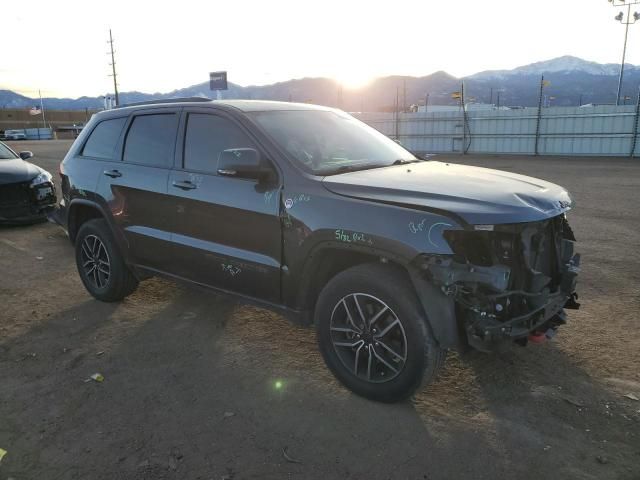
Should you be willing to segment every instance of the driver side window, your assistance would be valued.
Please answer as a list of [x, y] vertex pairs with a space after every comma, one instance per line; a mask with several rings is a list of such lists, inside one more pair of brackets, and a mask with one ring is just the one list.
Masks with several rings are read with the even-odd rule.
[[188, 170], [192, 170], [210, 174], [216, 174], [218, 162], [221, 152], [229, 149], [256, 148], [250, 138], [237, 126], [229, 120], [220, 116], [209, 114], [189, 113], [187, 119], [184, 148], [183, 167]]

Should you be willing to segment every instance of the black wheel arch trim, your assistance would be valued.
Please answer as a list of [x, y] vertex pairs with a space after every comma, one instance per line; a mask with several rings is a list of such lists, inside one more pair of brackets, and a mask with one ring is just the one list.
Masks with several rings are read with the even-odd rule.
[[314, 247], [308, 256], [300, 276], [302, 280], [297, 290], [295, 309], [302, 312], [306, 312], [305, 318], [313, 319], [313, 312], [310, 308], [313, 293], [314, 272], [324, 259], [319, 253], [327, 250], [348, 251], [356, 251], [367, 254], [373, 257], [386, 258], [391, 266], [402, 269], [413, 287], [422, 309], [425, 315], [425, 319], [429, 332], [434, 338], [439, 347], [446, 349], [454, 349], [462, 352], [467, 349], [464, 332], [460, 332], [457, 320], [454, 298], [446, 295], [437, 287], [425, 277], [423, 272], [413, 264], [413, 259], [408, 259], [383, 249], [358, 245], [347, 245], [337, 242], [323, 242]]
[[427, 325], [439, 346], [444, 349], [454, 349], [461, 352], [466, 350], [465, 336], [460, 332], [456, 314], [455, 303], [453, 297], [445, 295], [441, 290], [425, 277], [423, 273], [416, 266], [408, 266], [407, 269], [417, 295], [426, 316]]
[[[313, 293], [313, 283], [316, 277], [315, 272], [324, 259], [323, 253], [328, 251], [341, 252], [358, 252], [372, 257], [385, 258], [394, 263], [406, 266], [408, 261], [394, 253], [377, 247], [372, 247], [364, 245], [349, 245], [341, 242], [331, 241], [324, 241], [314, 246], [306, 257], [303, 265], [296, 275], [291, 276], [301, 279], [298, 285], [296, 293], [287, 297], [294, 303], [293, 308], [303, 310], [309, 310]], [[313, 318], [313, 314], [311, 311], [309, 318]]]
[[118, 229], [114, 228], [114, 223], [111, 214], [100, 204], [94, 201], [86, 199], [74, 198], [69, 203], [67, 210], [67, 229], [70, 239], [74, 241], [79, 229], [79, 228], [71, 224], [73, 218], [72, 213], [74, 207], [81, 206], [79, 205], [90, 207], [98, 211], [101, 215], [103, 219], [107, 222], [109, 229], [112, 233], [118, 247], [125, 257], [125, 262], [128, 263], [126, 253], [124, 252], [128, 252], [128, 243], [122, 233]]

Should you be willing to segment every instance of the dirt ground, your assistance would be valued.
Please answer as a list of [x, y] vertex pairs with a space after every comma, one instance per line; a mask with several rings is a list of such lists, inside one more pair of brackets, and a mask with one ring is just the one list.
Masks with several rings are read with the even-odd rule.
[[[624, 395], [640, 398], [640, 162], [614, 158], [443, 157], [439, 160], [488, 166], [540, 177], [569, 187], [577, 204], [570, 217], [584, 259], [579, 288], [582, 310], [569, 312], [570, 320], [553, 341], [492, 356], [473, 354], [460, 358], [452, 353], [438, 382], [420, 391], [413, 401], [393, 405], [377, 404], [355, 396], [338, 384], [327, 371], [316, 348], [314, 331], [289, 324], [275, 313], [241, 305], [213, 293], [158, 279], [143, 282], [135, 294], [118, 305], [95, 302], [83, 289], [75, 268], [72, 247], [62, 230], [49, 223], [0, 229], [0, 447], [8, 452], [0, 464], [0, 479], [221, 479], [282, 478], [421, 479], [640, 479], [640, 402]], [[14, 143], [15, 148], [35, 151], [34, 162], [55, 174], [70, 141]], [[102, 383], [85, 380], [97, 371], [106, 377]]]

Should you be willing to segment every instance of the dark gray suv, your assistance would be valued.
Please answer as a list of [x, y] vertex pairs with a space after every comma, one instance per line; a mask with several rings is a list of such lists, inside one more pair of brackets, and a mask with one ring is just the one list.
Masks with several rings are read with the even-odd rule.
[[296, 321], [315, 325], [320, 349], [328, 366], [339, 380], [359, 395], [388, 403], [411, 395], [424, 380], [431, 380], [443, 363], [447, 349], [492, 351], [507, 343], [539, 342], [552, 336], [566, 318], [563, 308], [577, 308], [575, 285], [580, 256], [574, 253], [575, 239], [564, 214], [573, 206], [567, 190], [548, 182], [507, 172], [422, 160], [367, 125], [336, 109], [292, 103], [190, 99], [125, 107], [95, 114], [60, 165], [63, 196], [55, 216], [75, 244], [78, 272], [89, 293], [101, 301], [117, 301], [132, 293], [145, 277], [161, 275], [196, 283], [264, 305]]

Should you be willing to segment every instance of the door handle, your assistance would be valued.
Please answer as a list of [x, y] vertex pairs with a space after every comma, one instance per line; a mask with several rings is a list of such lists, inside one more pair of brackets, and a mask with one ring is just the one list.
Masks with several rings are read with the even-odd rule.
[[112, 178], [121, 177], [122, 175], [122, 173], [117, 170], [106, 170], [102, 173], [105, 173], [103, 174]]
[[189, 181], [175, 181], [171, 184], [175, 187], [179, 188], [183, 190], [189, 190], [196, 189], [197, 185]]

